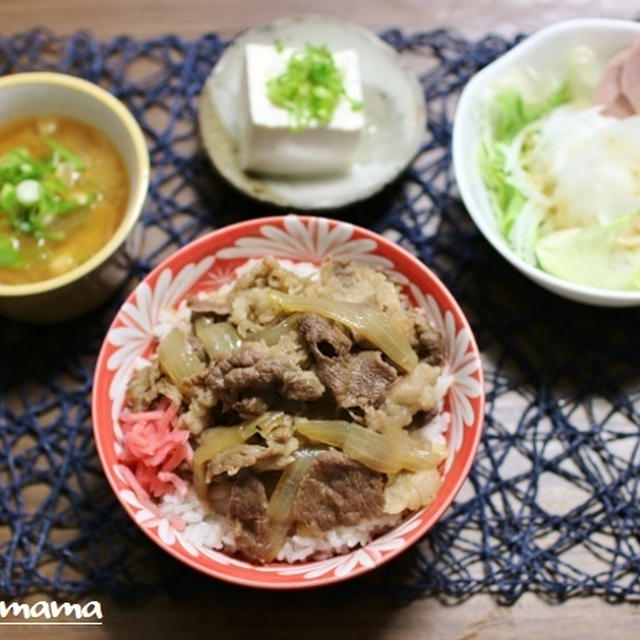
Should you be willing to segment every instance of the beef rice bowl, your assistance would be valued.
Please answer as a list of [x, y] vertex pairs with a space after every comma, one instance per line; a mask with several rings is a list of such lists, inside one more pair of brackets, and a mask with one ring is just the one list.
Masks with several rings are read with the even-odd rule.
[[269, 258], [250, 261], [237, 272], [234, 282], [215, 291], [198, 293], [165, 313], [153, 354], [139, 361], [127, 387], [125, 406], [119, 417], [122, 439], [119, 462], [139, 500], [170, 521], [191, 543], [239, 555], [253, 563], [292, 562], [331, 556], [368, 543], [372, 538], [396, 525], [405, 515], [431, 504], [441, 484], [440, 464], [447, 456], [447, 446], [429, 438], [434, 422], [448, 419], [442, 404], [451, 380], [443, 372], [442, 337], [421, 309], [413, 307], [391, 272], [352, 261], [326, 260], [319, 267]]

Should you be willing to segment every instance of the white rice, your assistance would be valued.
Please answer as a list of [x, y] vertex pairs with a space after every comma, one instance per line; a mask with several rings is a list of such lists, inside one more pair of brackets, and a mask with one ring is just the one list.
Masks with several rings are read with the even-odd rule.
[[[356, 547], [366, 545], [377, 535], [395, 526], [401, 519], [401, 515], [387, 515], [350, 527], [338, 527], [328, 532], [322, 538], [297, 535], [288, 537], [277, 555], [276, 560], [290, 563], [313, 559], [320, 559], [347, 552]], [[196, 546], [233, 553], [236, 549], [231, 524], [227, 518], [206, 508], [191, 488], [186, 496], [182, 497], [176, 492], [165, 495], [159, 507], [165, 516], [179, 516], [186, 525], [182, 533], [186, 541]]]
[[306, 536], [294, 535], [287, 538], [276, 557], [277, 560], [291, 563], [311, 559], [320, 559], [347, 552], [355, 547], [367, 545], [373, 537], [395, 526], [401, 519], [401, 515], [387, 515], [350, 527], [337, 527], [329, 531], [321, 538]]
[[179, 516], [185, 524], [183, 534], [186, 540], [196, 546], [219, 550], [234, 550], [234, 538], [230, 522], [226, 517], [206, 508], [193, 489], [190, 489], [186, 496], [182, 497], [176, 492], [165, 495], [160, 505], [160, 509], [164, 515], [170, 515]]

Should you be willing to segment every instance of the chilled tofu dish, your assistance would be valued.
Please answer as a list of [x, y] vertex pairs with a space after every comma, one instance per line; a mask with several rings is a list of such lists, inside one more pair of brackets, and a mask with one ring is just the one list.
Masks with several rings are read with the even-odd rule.
[[241, 166], [244, 170], [265, 175], [291, 177], [310, 177], [344, 173], [352, 167], [365, 122], [364, 117], [363, 93], [357, 54], [354, 50], [331, 51], [325, 46], [307, 45], [299, 50], [276, 45], [250, 44], [245, 46], [244, 74], [240, 96], [240, 110], [239, 153]]
[[251, 261], [237, 270], [235, 281], [215, 291], [201, 292], [166, 311], [155, 349], [137, 365], [127, 386], [126, 402], [118, 421], [122, 436], [119, 460], [127, 481], [149, 513], [169, 520], [191, 544], [236, 554], [253, 563], [292, 562], [331, 556], [368, 543], [373, 537], [395, 526], [405, 516], [432, 503], [441, 485], [440, 466], [449, 453], [445, 442], [432, 435], [443, 433], [448, 416], [442, 405], [451, 381], [445, 373], [442, 337], [422, 309], [414, 308], [390, 272], [351, 261], [329, 260], [318, 266], [267, 258]]

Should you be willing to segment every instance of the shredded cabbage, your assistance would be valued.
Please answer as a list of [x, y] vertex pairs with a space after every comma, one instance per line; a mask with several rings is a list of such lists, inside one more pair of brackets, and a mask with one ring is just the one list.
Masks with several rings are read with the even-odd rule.
[[[566, 81], [548, 92], [534, 72], [512, 73], [512, 87], [503, 81], [488, 106], [484, 136], [479, 155], [479, 168], [488, 191], [499, 229], [515, 252], [525, 261], [566, 279], [607, 289], [634, 289], [639, 287], [636, 267], [640, 262], [640, 248], [633, 239], [637, 233], [637, 215], [640, 210], [640, 114], [621, 119], [603, 115], [601, 106], [590, 104], [601, 70], [593, 51], [586, 46], [575, 47], [569, 56]], [[624, 274], [612, 274], [613, 266], [623, 270]], [[602, 271], [598, 276], [592, 272], [596, 264]], [[592, 268], [584, 269], [591, 259]], [[531, 100], [537, 91], [538, 101]]]
[[545, 99], [537, 103], [526, 103], [520, 94], [512, 90], [506, 90], [493, 97], [493, 106], [494, 112], [493, 117], [495, 124], [494, 137], [497, 142], [507, 142], [513, 139], [518, 132], [525, 126], [543, 116], [559, 105], [567, 102], [569, 98], [567, 85], [563, 84]]

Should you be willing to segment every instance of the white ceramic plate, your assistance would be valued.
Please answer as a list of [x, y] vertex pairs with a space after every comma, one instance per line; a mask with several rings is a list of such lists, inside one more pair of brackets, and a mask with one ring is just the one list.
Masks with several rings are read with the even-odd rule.
[[456, 178], [464, 204], [475, 223], [486, 238], [505, 259], [536, 283], [561, 296], [577, 301], [600, 306], [618, 307], [640, 305], [640, 292], [604, 290], [576, 284], [549, 274], [521, 259], [509, 245], [499, 231], [486, 188], [480, 174], [478, 152], [482, 135], [482, 112], [495, 81], [506, 74], [513, 66], [525, 65], [546, 73], [551, 73], [560, 78], [564, 78], [570, 51], [579, 44], [590, 46], [603, 64], [620, 50], [636, 42], [640, 37], [640, 24], [631, 21], [596, 19], [583, 19], [562, 22], [537, 32], [474, 76], [464, 89], [456, 111], [453, 136], [453, 161]]
[[[204, 86], [200, 101], [200, 129], [205, 148], [218, 172], [238, 189], [255, 198], [281, 206], [304, 210], [325, 209], [343, 206], [363, 199], [373, 194], [395, 179], [414, 158], [424, 137], [426, 114], [423, 92], [415, 76], [394, 50], [372, 33], [357, 25], [326, 17], [307, 16], [283, 19], [248, 31], [239, 36], [227, 49]], [[242, 170], [238, 160], [236, 140], [238, 133], [238, 101], [243, 61], [243, 47], [249, 43], [273, 44], [277, 39], [287, 46], [300, 47], [308, 43], [327, 46], [334, 50], [350, 48], [358, 53], [364, 92], [366, 126], [352, 170], [345, 175], [310, 179], [287, 179], [265, 178], [249, 175]]]

